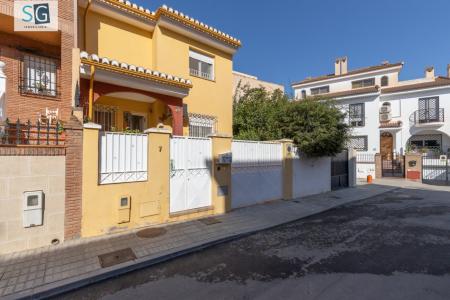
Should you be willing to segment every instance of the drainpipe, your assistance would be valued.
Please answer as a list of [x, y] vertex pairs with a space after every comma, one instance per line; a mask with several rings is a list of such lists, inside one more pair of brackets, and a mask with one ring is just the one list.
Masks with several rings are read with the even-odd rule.
[[89, 105], [88, 110], [89, 108], [88, 115], [89, 121], [92, 122], [93, 120], [93, 110], [94, 86], [95, 70], [95, 66], [91, 65], [90, 70], [90, 76], [89, 95]]
[[[92, 122], [93, 120], [93, 110], [94, 86], [95, 70], [95, 66], [91, 66], [90, 69], [90, 77], [89, 94], [88, 115], [89, 121]], [[83, 45], [85, 52], [87, 49], [87, 34], [86, 36], [87, 28], [87, 18], [88, 12], [92, 3], [92, 0], [88, 0], [88, 3], [85, 10], [84, 15], [83, 41]]]
[[5, 62], [0, 61], [0, 125], [6, 118], [6, 95], [5, 97], [6, 89], [6, 76], [4, 73]]
[[84, 13], [84, 22], [83, 35], [83, 39], [84, 45], [83, 45], [85, 52], [87, 48], [87, 39], [86, 35], [87, 23], [87, 15], [91, 5], [92, 1], [93, 0], [88, 0], [88, 3]]

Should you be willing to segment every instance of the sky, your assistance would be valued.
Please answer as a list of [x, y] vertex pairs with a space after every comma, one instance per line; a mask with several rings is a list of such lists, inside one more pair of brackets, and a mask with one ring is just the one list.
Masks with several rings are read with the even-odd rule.
[[234, 57], [234, 70], [254, 75], [260, 79], [285, 85], [289, 92], [291, 83], [312, 76], [324, 75], [334, 72], [334, 58], [347, 55], [350, 69], [376, 65], [386, 60], [390, 62], [406, 62], [400, 76], [401, 80], [423, 77], [426, 66], [434, 66], [437, 75], [445, 75], [447, 65], [450, 61], [450, 0], [379, 0], [375, 1], [359, 0], [237, 0], [134, 0], [134, 2], [152, 10], [164, 4], [176, 9], [241, 40], [243, 45]]

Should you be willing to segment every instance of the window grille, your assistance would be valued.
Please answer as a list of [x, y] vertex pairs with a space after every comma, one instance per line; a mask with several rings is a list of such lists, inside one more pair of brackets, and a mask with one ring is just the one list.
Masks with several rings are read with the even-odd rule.
[[368, 137], [366, 136], [353, 136], [355, 137], [350, 137], [350, 138], [347, 145], [349, 149], [354, 149], [358, 151], [368, 151]]
[[350, 104], [349, 107], [349, 120], [350, 126], [357, 127], [361, 127], [365, 126], [365, 114], [364, 103], [360, 103], [356, 104]]
[[410, 150], [415, 151], [415, 150], [420, 151], [424, 150], [425, 149], [440, 152], [442, 151], [442, 135], [438, 134], [432, 134], [428, 135], [414, 135], [410, 138], [408, 143]]
[[49, 58], [27, 54], [23, 56], [20, 92], [26, 94], [31, 94], [54, 97], [57, 97], [57, 65], [56, 60]]
[[117, 129], [117, 113], [118, 109], [117, 108], [113, 106], [99, 105], [95, 105], [94, 108], [94, 122], [102, 126], [102, 130], [107, 131], [116, 131]]
[[192, 137], [206, 137], [211, 134], [215, 133], [216, 131], [217, 118], [213, 116], [204, 115], [198, 114], [189, 114], [189, 135]]

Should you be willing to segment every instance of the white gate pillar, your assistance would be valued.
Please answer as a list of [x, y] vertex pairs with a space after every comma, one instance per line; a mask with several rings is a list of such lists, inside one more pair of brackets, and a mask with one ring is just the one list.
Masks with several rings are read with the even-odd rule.
[[6, 118], [6, 76], [4, 72], [5, 63], [1, 61], [0, 62], [0, 122], [3, 122]]

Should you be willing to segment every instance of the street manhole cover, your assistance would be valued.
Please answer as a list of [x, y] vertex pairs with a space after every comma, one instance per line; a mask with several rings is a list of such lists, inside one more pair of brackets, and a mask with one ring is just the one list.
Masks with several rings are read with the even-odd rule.
[[128, 248], [120, 250], [109, 253], [103, 254], [98, 256], [101, 267], [104, 268], [109, 267], [126, 262], [131, 261], [136, 259], [136, 257], [134, 253], [131, 248]]
[[167, 230], [163, 228], [149, 228], [138, 231], [136, 234], [138, 238], [154, 238], [166, 234]]
[[219, 223], [221, 223], [221, 221], [216, 218], [212, 217], [207, 218], [201, 219], [198, 221], [206, 225], [211, 225]]

